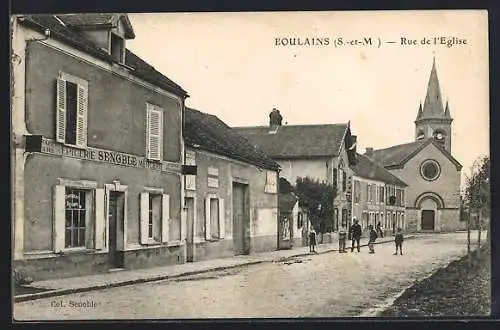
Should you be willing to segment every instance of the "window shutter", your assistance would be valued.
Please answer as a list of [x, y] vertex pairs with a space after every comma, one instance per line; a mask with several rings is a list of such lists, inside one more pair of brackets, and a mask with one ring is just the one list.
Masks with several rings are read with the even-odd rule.
[[87, 147], [87, 120], [88, 98], [88, 93], [87, 86], [85, 86], [78, 84], [77, 91], [78, 95], [77, 96], [77, 114], [76, 137], [76, 145], [79, 147]]
[[54, 193], [53, 204], [54, 208], [53, 212], [54, 218], [53, 222], [54, 226], [53, 231], [53, 240], [54, 252], [59, 252], [63, 250], [65, 246], [65, 186], [57, 185], [54, 188]]
[[167, 194], [163, 194], [162, 197], [162, 237], [161, 235], [162, 242], [168, 242], [169, 238], [170, 208], [170, 202], [169, 195]]
[[147, 158], [155, 160], [161, 160], [163, 124], [162, 111], [156, 109], [151, 105], [148, 104], [147, 113]]
[[149, 194], [146, 192], [144, 192], [140, 194], [140, 234], [141, 244], [147, 244], [148, 240], [148, 231], [149, 209]]
[[104, 242], [106, 238], [105, 231], [105, 206], [104, 189], [99, 188], [95, 190], [95, 249], [103, 249], [105, 246]]
[[210, 197], [206, 197], [205, 202], [205, 236], [206, 240], [207, 240], [211, 239], [210, 222]]
[[225, 215], [224, 200], [223, 198], [219, 198], [219, 238], [222, 239], [225, 237]]
[[66, 113], [66, 81], [60, 77], [57, 79], [56, 104], [56, 141], [59, 142], [64, 143], [65, 141]]

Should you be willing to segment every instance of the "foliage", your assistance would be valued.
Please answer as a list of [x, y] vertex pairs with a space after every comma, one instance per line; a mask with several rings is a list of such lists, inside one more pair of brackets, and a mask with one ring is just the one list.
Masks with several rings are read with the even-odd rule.
[[333, 221], [334, 211], [333, 202], [336, 195], [336, 186], [307, 177], [303, 178], [298, 177], [296, 181], [294, 191], [299, 200], [299, 206], [307, 209], [309, 214], [309, 218], [314, 229], [318, 232], [324, 233], [332, 231], [333, 227]]
[[470, 175], [466, 175], [466, 182], [464, 196], [464, 203], [469, 210], [479, 210], [485, 212], [489, 212], [491, 204], [490, 187], [490, 160], [488, 156], [483, 156], [476, 160], [470, 170]]
[[279, 190], [280, 194], [286, 194], [290, 193], [294, 191], [294, 189], [290, 182], [284, 178], [280, 177], [282, 178], [279, 178]]

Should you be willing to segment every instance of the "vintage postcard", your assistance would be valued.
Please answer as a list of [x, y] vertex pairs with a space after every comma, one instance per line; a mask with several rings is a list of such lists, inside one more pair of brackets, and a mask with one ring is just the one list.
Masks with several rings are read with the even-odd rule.
[[472, 316], [491, 314], [490, 282], [489, 103], [488, 13], [484, 10], [177, 13], [110, 13], [21, 15], [11, 16], [12, 220], [13, 321], [241, 318]]

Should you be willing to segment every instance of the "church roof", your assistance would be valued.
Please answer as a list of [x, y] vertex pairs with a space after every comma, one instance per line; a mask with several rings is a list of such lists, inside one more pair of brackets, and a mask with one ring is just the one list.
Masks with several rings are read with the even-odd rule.
[[183, 131], [186, 145], [190, 147], [207, 151], [251, 164], [263, 168], [275, 170], [279, 169], [279, 165], [270, 158], [260, 149], [254, 146], [242, 136], [228, 126], [216, 116], [185, 107], [185, 126]]
[[381, 165], [364, 155], [356, 154], [356, 165], [351, 166], [351, 169], [354, 171], [355, 175], [364, 178], [379, 181], [386, 183], [405, 187], [408, 186], [407, 184], [395, 176], [387, 170]]
[[433, 60], [433, 64], [430, 75], [427, 88], [427, 92], [424, 103], [423, 108], [419, 108], [417, 117], [417, 121], [425, 119], [451, 119], [449, 111], [445, 111], [443, 107], [443, 103], [436, 66], [435, 60]]
[[369, 157], [374, 161], [379, 163], [387, 169], [402, 167], [408, 161], [430, 144], [434, 144], [457, 168], [458, 171], [463, 167], [447, 150], [445, 150], [442, 146], [435, 142], [433, 138], [429, 138], [409, 143], [397, 145], [388, 148], [373, 150], [371, 155]]
[[234, 127], [236, 131], [244, 136], [255, 145], [260, 147], [271, 157], [276, 159], [299, 158], [304, 158], [324, 156], [337, 156], [349, 125], [346, 122], [341, 124], [307, 125], [290, 125], [280, 126], [275, 133], [270, 133], [270, 126]]

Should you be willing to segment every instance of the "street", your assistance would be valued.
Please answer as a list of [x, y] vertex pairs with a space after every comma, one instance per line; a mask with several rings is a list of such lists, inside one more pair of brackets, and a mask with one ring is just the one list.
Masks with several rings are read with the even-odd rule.
[[103, 319], [211, 318], [242, 317], [343, 317], [356, 316], [380, 304], [409, 285], [466, 253], [466, 233], [426, 235], [405, 241], [403, 248], [403, 256], [394, 256], [394, 245], [390, 243], [375, 245], [376, 254], [368, 254], [368, 248], [363, 246], [360, 252], [341, 254], [336, 252], [295, 258], [287, 262], [266, 263], [169, 280], [127, 286], [23, 302], [14, 304], [14, 316], [16, 320]]

